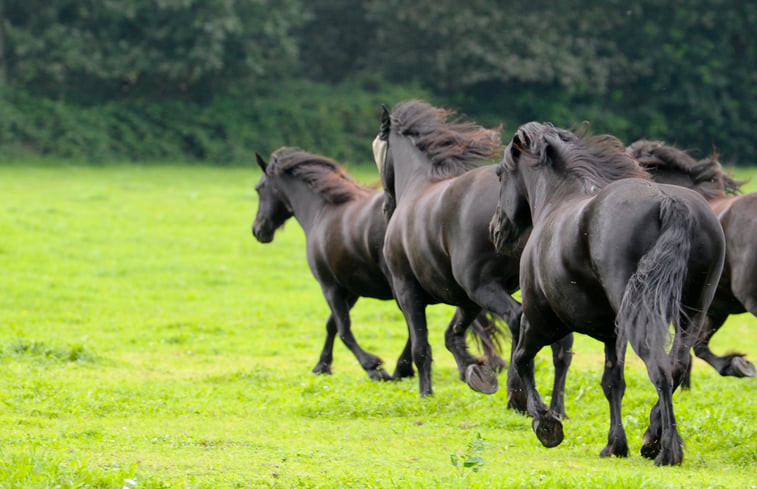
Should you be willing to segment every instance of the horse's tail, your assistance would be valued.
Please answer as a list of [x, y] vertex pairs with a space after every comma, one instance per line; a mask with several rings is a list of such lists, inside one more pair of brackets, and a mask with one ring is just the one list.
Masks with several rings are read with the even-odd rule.
[[656, 358], [664, 357], [670, 336], [670, 325], [672, 320], [676, 331], [680, 330], [679, 319], [681, 308], [682, 290], [687, 271], [687, 264], [690, 254], [694, 217], [690, 210], [684, 203], [669, 196], [663, 196], [659, 209], [660, 233], [656, 242], [640, 259], [636, 271], [630, 278], [626, 286], [616, 318], [618, 352], [623, 350], [627, 341], [642, 358], [652, 355]]
[[480, 314], [470, 325], [470, 331], [474, 340], [483, 351], [490, 366], [496, 370], [501, 370], [506, 366], [504, 361], [501, 356], [503, 350], [501, 342], [509, 337], [509, 329], [502, 327], [499, 322], [503, 319], [488, 311]]

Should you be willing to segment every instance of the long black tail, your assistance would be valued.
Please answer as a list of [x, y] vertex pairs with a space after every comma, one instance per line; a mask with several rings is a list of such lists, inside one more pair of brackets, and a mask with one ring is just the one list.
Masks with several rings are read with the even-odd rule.
[[618, 334], [618, 352], [629, 341], [636, 352], [643, 358], [650, 356], [661, 359], [665, 355], [670, 335], [670, 322], [674, 323], [675, 331], [680, 331], [679, 320], [683, 285], [687, 271], [687, 264], [690, 253], [694, 219], [687, 205], [666, 195], [660, 204], [659, 215], [661, 223], [661, 231], [656, 244], [640, 259], [636, 272], [629, 278], [616, 319], [616, 326]]

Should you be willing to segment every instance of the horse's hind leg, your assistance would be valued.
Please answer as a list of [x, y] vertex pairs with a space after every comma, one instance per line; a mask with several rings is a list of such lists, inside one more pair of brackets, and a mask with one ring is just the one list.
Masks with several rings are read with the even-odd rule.
[[491, 368], [468, 353], [465, 337], [468, 327], [479, 315], [481, 310], [478, 306], [469, 308], [458, 308], [455, 312], [451, 321], [445, 332], [445, 346], [453, 355], [457, 363], [461, 379], [465, 381], [473, 390], [488, 394], [496, 392], [498, 388], [498, 383], [496, 372]]
[[333, 348], [334, 342], [337, 332], [337, 328], [333, 313], [330, 314], [326, 324], [326, 337], [323, 348], [318, 361], [317, 365], [313, 368], [312, 372], [318, 374], [331, 374], [331, 366], [333, 359]]
[[358, 297], [352, 296], [348, 296], [338, 290], [325, 290], [324, 294], [328, 303], [331, 308], [333, 317], [336, 323], [338, 334], [345, 345], [351, 350], [371, 379], [376, 380], [391, 380], [391, 376], [381, 366], [382, 360], [378, 357], [365, 351], [360, 347], [351, 330], [351, 324], [349, 312], [356, 302]]
[[641, 455], [654, 460], [656, 465], [669, 465], [680, 464], [683, 459], [682, 441], [677, 430], [673, 409], [672, 394], [680, 384], [690, 365], [691, 359], [690, 351], [692, 342], [688, 337], [690, 320], [682, 314], [680, 320], [683, 327], [675, 334], [672, 347], [668, 355], [657, 358], [646, 347], [634, 344], [634, 348], [645, 363], [649, 375], [658, 392], [658, 400], [650, 413], [650, 424], [643, 437]]
[[658, 391], [658, 401], [650, 414], [650, 424], [643, 438], [641, 453], [646, 458], [654, 459], [656, 465], [670, 465], [679, 464], [683, 461], [682, 441], [677, 431], [672, 402], [673, 382], [669, 369], [663, 367], [661, 362], [646, 362], [649, 376]]
[[603, 391], [610, 405], [610, 428], [608, 436], [608, 442], [599, 455], [605, 457], [611, 456], [624, 457], [628, 456], [628, 447], [626, 434], [623, 427], [621, 412], [622, 399], [625, 391], [624, 367], [625, 343], [619, 353], [615, 341], [605, 342], [605, 367], [601, 383]]

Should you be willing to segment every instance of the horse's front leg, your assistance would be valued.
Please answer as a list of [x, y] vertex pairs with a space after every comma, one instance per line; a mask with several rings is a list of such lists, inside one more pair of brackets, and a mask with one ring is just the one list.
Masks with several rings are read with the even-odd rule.
[[550, 409], [559, 415], [562, 419], [566, 419], [567, 415], [565, 409], [565, 390], [567, 375], [572, 359], [572, 348], [574, 340], [572, 332], [551, 345], [553, 355], [554, 377], [552, 396], [550, 404]]
[[628, 453], [627, 437], [622, 424], [621, 405], [626, 386], [624, 376], [624, 363], [626, 344], [622, 345], [619, 352], [615, 340], [605, 342], [605, 367], [601, 383], [603, 391], [610, 405], [610, 427], [607, 444], [599, 455], [603, 457], [613, 456], [622, 457], [627, 457]]
[[496, 372], [500, 372], [507, 367], [507, 363], [501, 356], [499, 341], [497, 337], [500, 332], [495, 320], [482, 310], [474, 321], [470, 325], [470, 331], [477, 336], [484, 354], [484, 361], [490, 368]]
[[[724, 315], [712, 316], [708, 315], [697, 339], [694, 343], [693, 349], [696, 356], [700, 358], [709, 364], [722, 376], [748, 377], [754, 377], [756, 373], [755, 367], [752, 363], [745, 359], [743, 353], [735, 353], [719, 356], [712, 352], [709, 346], [710, 339], [720, 328], [728, 317]], [[690, 367], [684, 376], [681, 384], [684, 389], [690, 388]]]
[[329, 305], [336, 323], [338, 334], [345, 345], [350, 349], [370, 378], [374, 380], [391, 380], [391, 376], [381, 366], [383, 362], [379, 357], [365, 351], [360, 347], [351, 330], [351, 324], [349, 312], [357, 300], [356, 296], [349, 296], [338, 289], [328, 289], [323, 292]]
[[526, 411], [533, 418], [532, 427], [538, 438], [544, 446], [550, 448], [559, 445], [564, 437], [562, 425], [558, 414], [548, 408], [542, 401], [536, 388], [533, 365], [534, 358], [541, 348], [551, 342], [543, 343], [543, 334], [534, 334], [531, 324], [523, 314], [520, 324], [521, 329], [519, 339], [513, 353], [512, 358], [517, 374], [522, 382], [526, 393]]
[[412, 357], [412, 343], [410, 334], [408, 332], [408, 338], [404, 347], [397, 361], [394, 374], [392, 376], [392, 380], [399, 380], [404, 378], [413, 377], [414, 373]]
[[466, 332], [469, 326], [478, 316], [481, 311], [481, 307], [471, 307], [469, 308], [458, 308], [455, 312], [451, 321], [445, 332], [445, 346], [453, 355], [457, 363], [461, 380], [465, 381], [473, 390], [488, 394], [496, 392], [498, 388], [498, 382], [496, 373], [492, 368], [475, 358], [468, 352], [466, 340]]
[[[512, 342], [510, 360], [507, 375], [507, 385], [508, 407], [521, 412], [526, 412], [526, 391], [518, 374], [513, 360], [513, 356], [520, 333], [522, 310], [521, 304], [516, 301], [505, 289], [497, 285], [488, 284], [474, 289], [471, 295], [476, 302], [504, 319], [511, 333]], [[533, 372], [533, 361], [530, 367]]]
[[425, 310], [426, 305], [422, 290], [414, 280], [405, 280], [395, 277], [393, 281], [396, 300], [406, 319], [410, 335], [412, 357], [418, 372], [420, 396], [425, 397], [432, 394], [431, 371], [432, 356], [431, 347], [428, 341], [428, 334]]

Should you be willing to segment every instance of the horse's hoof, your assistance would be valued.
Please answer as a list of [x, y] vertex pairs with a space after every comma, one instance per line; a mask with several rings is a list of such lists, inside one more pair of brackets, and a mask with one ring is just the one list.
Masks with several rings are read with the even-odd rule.
[[392, 376], [383, 368], [377, 368], [375, 369], [367, 370], [367, 373], [370, 378], [375, 381], [387, 381], [392, 380]]
[[743, 357], [738, 356], [732, 358], [731, 365], [731, 370], [734, 376], [739, 377], [754, 377], [756, 373], [754, 365]]
[[652, 439], [645, 434], [640, 452], [643, 457], [650, 459], [655, 459], [659, 454], [661, 450], [660, 443], [660, 439]]
[[329, 364], [323, 363], [319, 363], [313, 368], [312, 373], [317, 374], [328, 375], [332, 374], [331, 368]]
[[492, 369], [485, 365], [471, 364], [465, 369], [465, 381], [472, 390], [486, 394], [491, 394], [496, 392], [499, 386], [496, 374]]
[[550, 448], [557, 446], [563, 441], [564, 437], [563, 428], [561, 422], [553, 415], [548, 413], [548, 414], [534, 418], [532, 422], [532, 427], [539, 440], [545, 447]]
[[412, 378], [415, 374], [414, 370], [413, 370], [412, 366], [408, 368], [402, 367], [397, 367], [394, 372], [392, 376], [392, 380], [400, 380], [406, 378]]
[[508, 391], [508, 400], [507, 407], [513, 410], [522, 414], [527, 414], [527, 402], [525, 394], [523, 391]]
[[657, 457], [654, 459], [655, 465], [659, 466], [662, 465], [680, 465], [683, 460], [683, 453], [679, 446], [679, 449], [675, 450], [661, 450]]
[[599, 457], [608, 457], [612, 456], [624, 458], [628, 456], [628, 448], [627, 443], [623, 442], [617, 443], [611, 443], [606, 446], [601, 452]]

